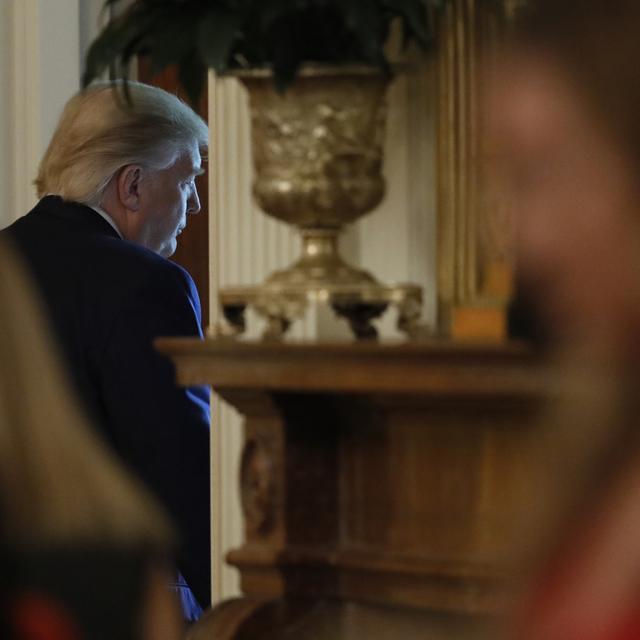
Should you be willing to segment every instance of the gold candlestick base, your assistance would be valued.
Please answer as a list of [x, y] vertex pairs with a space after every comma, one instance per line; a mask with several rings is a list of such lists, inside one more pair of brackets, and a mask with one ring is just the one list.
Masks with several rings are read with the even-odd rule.
[[340, 256], [337, 246], [339, 229], [304, 229], [302, 233], [303, 253], [300, 259], [289, 268], [272, 274], [263, 285], [247, 287], [235, 287], [223, 289], [220, 294], [220, 302], [225, 318], [236, 335], [244, 333], [246, 326], [244, 314], [247, 308], [251, 307], [268, 322], [263, 336], [268, 339], [281, 339], [293, 322], [303, 316], [309, 304], [313, 302], [329, 305], [338, 316], [346, 320], [357, 339], [377, 339], [377, 331], [371, 322], [379, 317], [391, 306], [398, 307], [398, 328], [410, 337], [416, 337], [423, 329], [419, 324], [422, 305], [422, 289], [416, 285], [382, 285], [369, 272], [349, 266]]

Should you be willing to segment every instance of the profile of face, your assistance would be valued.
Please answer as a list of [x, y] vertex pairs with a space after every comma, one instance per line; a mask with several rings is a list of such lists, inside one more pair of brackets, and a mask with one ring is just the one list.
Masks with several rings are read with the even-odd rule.
[[127, 211], [125, 229], [121, 229], [125, 238], [143, 246], [164, 257], [172, 256], [177, 247], [177, 237], [187, 225], [187, 217], [200, 211], [200, 203], [195, 180], [196, 176], [202, 173], [200, 151], [195, 141], [179, 153], [174, 163], [165, 169], [153, 170], [133, 164], [124, 168], [119, 179], [120, 197]]
[[514, 218], [518, 267], [525, 285], [537, 301], [541, 313], [552, 331], [565, 338], [608, 339], [613, 335], [623, 333], [640, 307], [640, 242], [640, 222], [638, 182], [626, 153], [557, 63], [538, 52], [523, 52], [504, 63], [491, 82], [487, 103], [492, 141], [499, 163], [501, 184]]

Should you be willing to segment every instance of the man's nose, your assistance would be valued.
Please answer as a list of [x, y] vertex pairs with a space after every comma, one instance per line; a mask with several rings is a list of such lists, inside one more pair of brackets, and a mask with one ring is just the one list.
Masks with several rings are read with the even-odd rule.
[[187, 214], [194, 214], [198, 213], [201, 209], [201, 205], [198, 193], [196, 188], [194, 188], [192, 194], [188, 200], [187, 209]]

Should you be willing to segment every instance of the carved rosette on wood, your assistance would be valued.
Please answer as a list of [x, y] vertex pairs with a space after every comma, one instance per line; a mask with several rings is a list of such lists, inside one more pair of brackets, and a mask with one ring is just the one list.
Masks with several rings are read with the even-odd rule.
[[274, 459], [269, 440], [263, 437], [253, 436], [246, 439], [241, 459], [240, 474], [241, 500], [246, 529], [249, 535], [265, 535], [272, 529], [276, 505]]

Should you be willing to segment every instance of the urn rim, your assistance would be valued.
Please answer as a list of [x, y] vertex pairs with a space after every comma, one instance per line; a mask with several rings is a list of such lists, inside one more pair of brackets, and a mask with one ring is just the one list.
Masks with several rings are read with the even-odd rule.
[[[324, 78], [331, 77], [362, 76], [367, 76], [375, 78], [385, 78], [392, 79], [395, 73], [403, 69], [399, 66], [394, 64], [391, 73], [386, 73], [378, 67], [371, 65], [354, 63], [350, 64], [337, 64], [308, 62], [303, 64], [297, 72], [296, 78], [301, 79], [320, 77]], [[223, 76], [245, 80], [272, 80], [274, 74], [272, 69], [266, 65], [257, 67], [252, 67], [233, 69], [224, 72]]]

